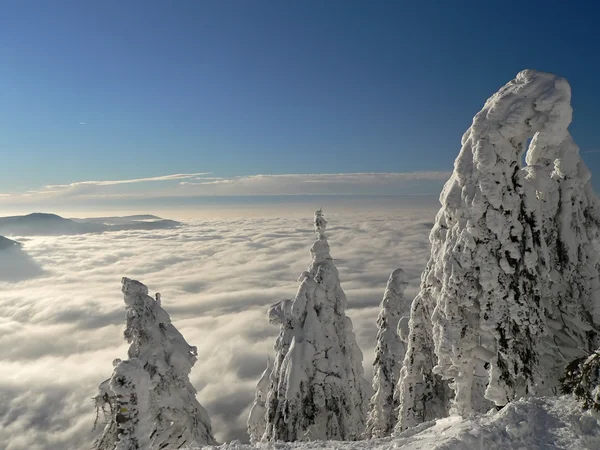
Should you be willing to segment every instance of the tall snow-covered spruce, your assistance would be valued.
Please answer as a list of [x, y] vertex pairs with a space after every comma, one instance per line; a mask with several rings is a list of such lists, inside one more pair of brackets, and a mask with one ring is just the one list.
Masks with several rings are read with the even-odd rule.
[[[409, 348], [398, 388], [405, 398], [401, 401], [398, 430], [424, 419], [414, 414], [414, 393], [422, 389], [431, 375], [422, 369], [427, 365], [418, 355], [435, 353], [437, 360], [433, 375], [447, 380], [454, 391], [453, 408], [457, 413], [482, 412], [494, 404], [501, 406], [525, 394], [546, 394], [556, 391], [561, 365], [579, 351], [592, 351], [597, 342], [599, 321], [597, 294], [598, 274], [598, 202], [589, 184], [589, 174], [567, 129], [571, 121], [570, 88], [566, 80], [551, 74], [525, 70], [491, 97], [463, 136], [461, 151], [455, 162], [454, 171], [440, 195], [441, 207], [430, 235], [432, 247], [430, 260], [422, 276], [420, 293], [413, 305], [410, 323]], [[425, 395], [444, 403], [444, 393], [429, 386]], [[425, 347], [410, 350], [411, 343]], [[526, 168], [521, 162], [526, 150]]]
[[402, 269], [396, 269], [389, 278], [381, 305], [381, 310], [377, 320], [378, 333], [375, 352], [373, 386], [375, 393], [371, 399], [366, 431], [365, 436], [370, 437], [382, 437], [391, 434], [397, 422], [398, 397], [395, 393], [401, 366], [405, 355], [408, 330], [408, 318], [411, 302], [404, 297], [404, 292], [408, 284], [407, 276]]
[[431, 312], [421, 296], [417, 295], [411, 305], [409, 324], [409, 332], [406, 347], [406, 354], [400, 370], [398, 385], [395, 394], [398, 403], [397, 420], [395, 431], [400, 432], [424, 422], [447, 416], [449, 411], [451, 398], [451, 391], [447, 382], [433, 372], [436, 358], [433, 341], [431, 319]]
[[197, 359], [197, 349], [188, 344], [171, 322], [169, 315], [160, 307], [160, 294], [156, 295], [156, 300], [149, 296], [147, 287], [138, 281], [122, 278], [122, 290], [126, 307], [126, 329], [124, 335], [129, 345], [128, 360], [115, 360], [113, 375], [99, 386], [99, 393], [95, 398], [97, 406], [107, 412], [108, 423], [96, 444], [98, 450], [122, 450], [179, 448], [192, 445], [215, 444], [208, 415], [196, 398], [196, 391], [189, 381], [189, 374]]
[[273, 306], [269, 312], [269, 318], [272, 323], [280, 324], [281, 330], [275, 348], [276, 354], [267, 397], [266, 430], [262, 439], [271, 441], [342, 440], [355, 440], [361, 438], [365, 429], [365, 414], [370, 388], [363, 375], [362, 354], [356, 343], [351, 321], [345, 314], [347, 300], [340, 284], [338, 272], [333, 262], [325, 234], [327, 223], [320, 210], [315, 213], [314, 225], [318, 237], [311, 249], [312, 262], [307, 271], [302, 273], [298, 293], [293, 301], [285, 300]]

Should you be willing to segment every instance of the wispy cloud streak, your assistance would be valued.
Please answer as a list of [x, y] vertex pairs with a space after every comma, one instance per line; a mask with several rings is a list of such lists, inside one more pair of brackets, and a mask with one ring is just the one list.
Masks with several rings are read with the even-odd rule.
[[169, 181], [192, 178], [203, 175], [207, 175], [211, 173], [193, 173], [189, 174], [175, 174], [152, 177], [132, 179], [118, 180], [90, 181], [82, 181], [59, 185], [47, 185], [46, 189], [62, 189], [80, 186], [106, 186], [138, 183], [162, 181]]
[[95, 199], [109, 202], [122, 203], [128, 200], [157, 201], [170, 198], [180, 198], [240, 196], [353, 195], [428, 194], [438, 194], [443, 184], [450, 176], [450, 172], [430, 172], [371, 173], [285, 174], [262, 174], [231, 177], [219, 177], [206, 172], [172, 174], [160, 176], [115, 180], [78, 181], [66, 184], [48, 185], [36, 190], [29, 190], [25, 192], [0, 194], [0, 205], [31, 205], [37, 203], [46, 206], [70, 206], [78, 202], [88, 202]]

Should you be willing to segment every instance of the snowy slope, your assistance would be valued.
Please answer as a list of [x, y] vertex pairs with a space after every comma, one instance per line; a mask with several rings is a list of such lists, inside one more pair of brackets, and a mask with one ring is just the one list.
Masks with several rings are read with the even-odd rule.
[[421, 424], [392, 438], [388, 438], [354, 442], [318, 441], [295, 443], [262, 443], [255, 446], [240, 444], [235, 442], [217, 447], [204, 447], [209, 449], [234, 450], [266, 449], [289, 450], [322, 449], [357, 450], [385, 450], [392, 449], [415, 450], [511, 450], [538, 450], [561, 449], [584, 450], [600, 449], [600, 414], [583, 411], [571, 397], [564, 396], [556, 398], [538, 398], [522, 399], [509, 404], [499, 412], [493, 411], [483, 415], [475, 415], [465, 419], [455, 416]]

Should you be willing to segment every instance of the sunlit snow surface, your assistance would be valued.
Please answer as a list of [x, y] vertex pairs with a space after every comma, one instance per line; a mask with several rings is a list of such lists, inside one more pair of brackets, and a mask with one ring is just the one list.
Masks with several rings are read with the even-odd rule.
[[[337, 449], [342, 450], [389, 450], [393, 449], [414, 450], [537, 450], [566, 449], [579, 450], [600, 448], [600, 430], [599, 415], [589, 412], [583, 413], [573, 399], [569, 397], [559, 398], [535, 398], [527, 400], [520, 400], [498, 412], [490, 412], [486, 415], [463, 419], [453, 416], [433, 422], [424, 423], [395, 437], [367, 441], [349, 442], [267, 443], [257, 445], [258, 449], [271, 450]], [[231, 450], [250, 450], [257, 447], [235, 443], [219, 446], [210, 449]]]
[[[113, 359], [125, 357], [127, 347], [122, 337], [125, 314], [119, 280], [124, 276], [144, 281], [152, 293], [161, 292], [163, 306], [190, 345], [197, 345], [199, 356], [190, 378], [199, 392], [198, 400], [208, 410], [216, 437], [221, 443], [234, 439], [247, 440], [246, 421], [254, 397], [256, 384], [272, 351], [278, 329], [267, 321], [267, 307], [283, 298], [293, 298], [298, 288], [297, 278], [310, 264], [309, 248], [315, 240], [312, 223], [313, 208], [306, 208], [306, 216], [291, 218], [273, 211], [261, 217], [202, 220], [176, 229], [145, 231], [141, 230], [69, 236], [13, 238], [24, 244], [18, 257], [0, 257], [0, 449], [57, 449], [64, 450], [89, 448], [95, 433], [91, 432], [94, 419], [92, 399], [98, 384], [111, 375]], [[365, 374], [370, 380], [378, 310], [390, 271], [401, 266], [407, 271], [410, 283], [406, 295], [411, 298], [417, 291], [420, 274], [429, 255], [428, 236], [437, 207], [394, 209], [367, 212], [363, 210], [327, 214], [330, 246], [348, 302], [348, 313], [354, 323], [357, 340], [364, 354]], [[23, 268], [16, 273], [6, 269], [19, 264]]]

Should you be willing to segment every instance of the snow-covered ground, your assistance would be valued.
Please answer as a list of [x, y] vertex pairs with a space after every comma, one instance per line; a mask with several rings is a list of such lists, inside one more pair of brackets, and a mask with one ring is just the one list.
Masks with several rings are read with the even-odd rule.
[[463, 419], [457, 416], [450, 417], [422, 424], [391, 438], [352, 442], [319, 441], [296, 443], [261, 443], [256, 446], [246, 445], [235, 442], [216, 447], [207, 447], [212, 449], [229, 450], [249, 450], [258, 448], [265, 450], [298, 450], [321, 449], [356, 450], [389, 450], [393, 449], [412, 450], [548, 450], [552, 449], [595, 450], [600, 449], [600, 413], [584, 412], [570, 396], [557, 398], [539, 398], [523, 399], [510, 404], [500, 411], [491, 411], [486, 414]]

